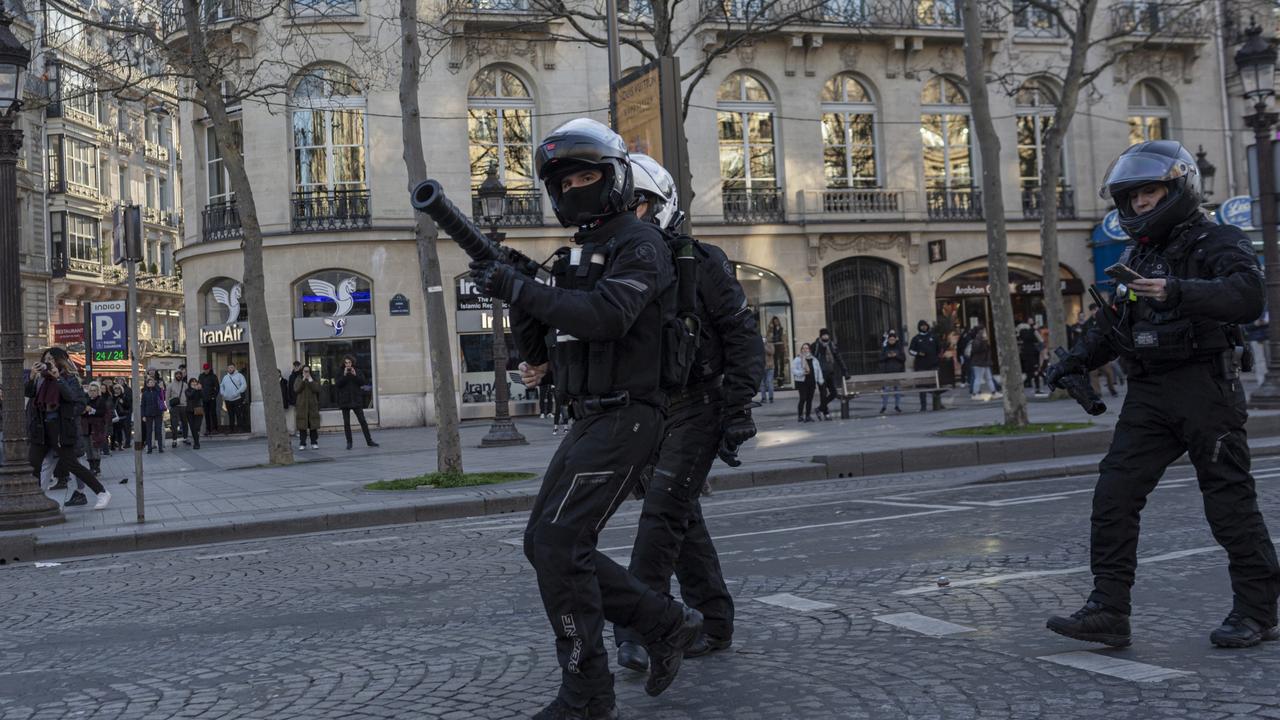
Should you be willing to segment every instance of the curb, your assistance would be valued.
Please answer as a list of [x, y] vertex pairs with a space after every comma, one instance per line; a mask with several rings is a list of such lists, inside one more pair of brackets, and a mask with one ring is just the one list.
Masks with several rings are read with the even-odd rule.
[[[1101, 454], [1109, 448], [1112, 428], [1045, 435], [956, 442], [910, 449], [879, 450], [815, 456], [810, 460], [767, 461], [714, 473], [708, 480], [716, 490], [732, 490], [835, 479], [855, 478], [1060, 458], [1076, 460], [1053, 468], [1004, 469], [965, 484], [976, 485], [1070, 476], [1097, 472], [1098, 460], [1080, 461], [1080, 457]], [[0, 564], [120, 553], [303, 534], [524, 512], [532, 508], [537, 492], [532, 488], [517, 494], [498, 494], [436, 502], [408, 502], [401, 506], [260, 519], [245, 522], [213, 521], [208, 525], [180, 528], [119, 529], [41, 542], [35, 534], [0, 534]], [[1280, 435], [1280, 414], [1251, 416], [1247, 428], [1254, 437]], [[1253, 449], [1253, 456], [1280, 456], [1280, 444]], [[1190, 464], [1185, 455], [1173, 464]]]

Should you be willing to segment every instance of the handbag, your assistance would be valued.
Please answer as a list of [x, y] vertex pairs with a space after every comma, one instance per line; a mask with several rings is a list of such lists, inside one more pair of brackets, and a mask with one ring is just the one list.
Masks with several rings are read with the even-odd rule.
[[204, 412], [204, 408], [201, 406], [197, 406], [193, 408], [193, 415], [197, 417], [203, 417], [205, 413]]

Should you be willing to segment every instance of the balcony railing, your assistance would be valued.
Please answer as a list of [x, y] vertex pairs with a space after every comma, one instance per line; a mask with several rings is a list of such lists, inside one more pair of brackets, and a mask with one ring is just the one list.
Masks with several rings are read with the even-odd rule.
[[785, 201], [782, 187], [768, 187], [738, 188], [724, 187], [722, 194], [722, 203], [725, 222], [733, 224], [780, 223], [785, 221]]
[[449, 0], [448, 7], [451, 12], [472, 13], [520, 14], [534, 12], [533, 3], [529, 0]]
[[[1044, 195], [1039, 187], [1022, 188], [1021, 195], [1022, 212], [1025, 219], [1040, 219], [1043, 214], [1042, 204]], [[1076, 215], [1073, 189], [1068, 186], [1058, 188], [1057, 195], [1058, 206], [1056, 214], [1059, 219], [1074, 219]]]
[[101, 193], [98, 188], [80, 184], [72, 181], [66, 181], [65, 186], [65, 192], [70, 195], [96, 202], [102, 199]]
[[242, 228], [237, 206], [235, 201], [212, 203], [207, 205], [202, 212], [202, 240], [208, 242], [240, 238], [242, 234]]
[[120, 150], [126, 154], [132, 154], [136, 147], [135, 142], [131, 136], [125, 131], [117, 131], [115, 137], [115, 144]]
[[1184, 3], [1152, 1], [1128, 1], [1111, 7], [1112, 34], [1135, 35], [1160, 35], [1170, 37], [1203, 37], [1207, 40], [1210, 35], [1204, 25], [1203, 19], [1195, 6]]
[[[961, 0], [777, 0], [702, 0], [703, 15], [735, 21], [785, 21], [790, 19], [799, 24], [828, 24], [859, 28], [962, 30]], [[1002, 12], [997, 3], [983, 1], [981, 9], [984, 30], [999, 30], [1002, 23]]]
[[830, 188], [822, 191], [822, 208], [824, 213], [837, 214], [882, 214], [899, 212], [901, 205], [901, 192], [896, 190]]
[[162, 145], [148, 141], [144, 143], [144, 152], [146, 160], [157, 163], [167, 163], [169, 159], [169, 150]]
[[932, 220], [981, 220], [983, 216], [982, 194], [980, 190], [973, 188], [954, 188], [952, 189], [932, 189], [926, 190], [926, 202], [928, 217]]
[[341, 190], [297, 191], [292, 196], [292, 227], [294, 232], [317, 232], [355, 230], [371, 228], [370, 192], [365, 189]]
[[[254, 17], [248, 0], [200, 0], [200, 21], [207, 26], [212, 26], [220, 23], [246, 19]], [[166, 0], [161, 11], [161, 21], [165, 34], [186, 33], [186, 24], [181, 0]]]
[[[541, 193], [534, 191], [508, 192], [505, 201], [501, 226], [522, 226], [531, 227], [542, 226], [544, 222], [541, 197]], [[472, 196], [472, 217], [474, 222], [482, 227], [487, 224], [484, 219], [483, 203], [481, 198]]]

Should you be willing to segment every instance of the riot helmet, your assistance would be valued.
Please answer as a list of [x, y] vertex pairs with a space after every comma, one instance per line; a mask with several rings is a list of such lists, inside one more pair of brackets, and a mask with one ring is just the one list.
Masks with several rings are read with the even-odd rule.
[[[1179, 142], [1170, 140], [1156, 140], [1133, 145], [1114, 160], [1108, 170], [1099, 193], [1101, 198], [1112, 200], [1117, 208], [1121, 227], [1131, 238], [1139, 242], [1165, 242], [1175, 227], [1198, 214], [1201, 200], [1197, 165], [1194, 158]], [[1133, 211], [1131, 201], [1132, 192], [1155, 183], [1165, 185], [1167, 195], [1151, 210], [1139, 215]]]
[[[601, 123], [587, 118], [577, 118], [562, 125], [550, 133], [539, 146], [535, 155], [535, 164], [539, 178], [545, 185], [557, 218], [565, 227], [591, 225], [597, 221], [628, 211], [633, 205], [633, 184], [631, 168], [625, 143], [619, 135]], [[562, 192], [561, 181], [565, 176], [584, 170], [597, 170], [603, 175], [601, 181]]]
[[646, 218], [663, 229], [674, 229], [674, 220], [678, 213], [678, 194], [674, 179], [668, 171], [648, 155], [639, 153], [630, 154], [636, 197], [634, 201], [637, 206], [641, 202], [647, 202], [649, 206]]

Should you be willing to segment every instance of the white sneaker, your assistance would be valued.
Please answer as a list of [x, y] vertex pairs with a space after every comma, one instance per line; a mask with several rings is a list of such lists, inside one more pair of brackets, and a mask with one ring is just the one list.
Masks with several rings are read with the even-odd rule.
[[319, 447], [317, 443], [312, 443], [310, 447], [312, 448], [310, 449], [318, 449]]
[[111, 496], [110, 492], [104, 490], [104, 492], [97, 496], [97, 501], [93, 509], [96, 510], [100, 510], [105, 509], [111, 500]]
[[301, 450], [306, 450], [307, 446], [306, 446], [305, 442], [299, 445], [298, 449]]

